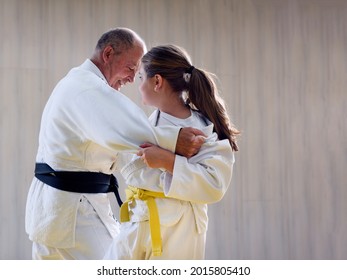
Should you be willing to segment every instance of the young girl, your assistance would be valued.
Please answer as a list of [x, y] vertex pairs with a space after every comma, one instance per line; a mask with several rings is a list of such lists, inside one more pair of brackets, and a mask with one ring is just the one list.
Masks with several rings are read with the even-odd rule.
[[[239, 150], [235, 140], [239, 132], [232, 124], [228, 116], [222, 99], [218, 94], [215, 84], [210, 74], [193, 66], [187, 54], [179, 47], [171, 45], [153, 47], [142, 59], [142, 65], [139, 72], [141, 83], [140, 90], [144, 104], [153, 106], [158, 109], [150, 116], [150, 120], [154, 126], [167, 126], [194, 127], [203, 131], [206, 136], [205, 142], [197, 155], [188, 159], [156, 146], [149, 143], [143, 145], [136, 158], [122, 168], [121, 172], [126, 182], [129, 186], [126, 192], [128, 197], [120, 209], [121, 223], [120, 234], [115, 240], [111, 249], [105, 258], [122, 259], [204, 259], [207, 225], [208, 225], [207, 204], [221, 200], [230, 185], [234, 161], [233, 152]], [[143, 182], [152, 187], [143, 188]]]

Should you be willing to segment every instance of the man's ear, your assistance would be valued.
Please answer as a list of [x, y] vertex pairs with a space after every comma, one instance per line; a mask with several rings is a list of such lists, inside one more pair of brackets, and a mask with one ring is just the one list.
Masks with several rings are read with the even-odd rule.
[[105, 62], [109, 61], [110, 57], [114, 54], [114, 48], [113, 50], [112, 46], [106, 46], [103, 51], [102, 54], [103, 61]]

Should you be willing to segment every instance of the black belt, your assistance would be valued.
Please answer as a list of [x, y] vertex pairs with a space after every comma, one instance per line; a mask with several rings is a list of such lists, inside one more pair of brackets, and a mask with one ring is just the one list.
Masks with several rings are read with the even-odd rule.
[[119, 195], [118, 188], [118, 184], [117, 180], [115, 176], [97, 172], [63, 171], [56, 171], [51, 168], [48, 164], [44, 163], [36, 163], [35, 168], [35, 177], [44, 183], [52, 187], [56, 188], [60, 190], [79, 193], [103, 193], [114, 192], [119, 206], [122, 206], [122, 201]]

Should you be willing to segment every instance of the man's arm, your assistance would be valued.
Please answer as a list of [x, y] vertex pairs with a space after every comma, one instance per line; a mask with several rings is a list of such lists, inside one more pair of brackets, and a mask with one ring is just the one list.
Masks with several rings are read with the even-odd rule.
[[[184, 157], [189, 158], [193, 156], [199, 152], [200, 148], [205, 141], [206, 136], [203, 132], [198, 129], [191, 127], [185, 127], [181, 128], [174, 126], [158, 126], [153, 128], [156, 134], [157, 142], [146, 141], [145, 144], [149, 143], [157, 145], [164, 149], [166, 149]], [[177, 133], [173, 133], [174, 130]]]
[[[205, 136], [202, 131], [194, 128], [189, 127], [185, 127], [180, 130], [177, 140], [176, 145], [176, 149], [175, 153], [184, 157], [189, 158], [193, 156], [198, 153], [202, 145], [205, 141]], [[152, 168], [164, 168], [171, 173], [173, 172], [173, 168], [175, 156], [176, 155], [168, 150], [163, 149], [151, 143], [145, 143], [139, 146], [143, 149], [137, 153], [138, 156], [142, 156], [145, 148], [152, 147], [148, 151], [147, 157], [149, 157], [150, 161], [145, 163]]]

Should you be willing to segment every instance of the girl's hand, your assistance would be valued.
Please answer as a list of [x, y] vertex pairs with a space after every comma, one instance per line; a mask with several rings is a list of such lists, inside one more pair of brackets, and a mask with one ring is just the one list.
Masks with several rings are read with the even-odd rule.
[[138, 151], [137, 155], [140, 156], [147, 166], [151, 168], [163, 168], [170, 172], [172, 175], [175, 159], [175, 154], [165, 149], [161, 148], [160, 147], [150, 143], [145, 143], [140, 146], [142, 148]]

